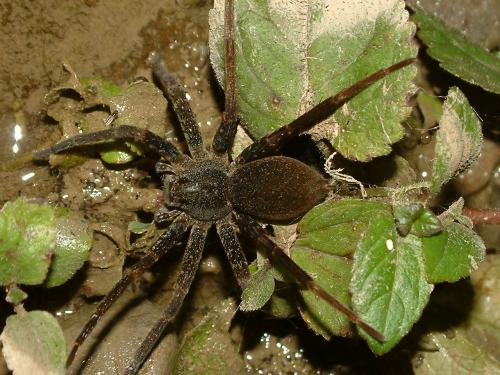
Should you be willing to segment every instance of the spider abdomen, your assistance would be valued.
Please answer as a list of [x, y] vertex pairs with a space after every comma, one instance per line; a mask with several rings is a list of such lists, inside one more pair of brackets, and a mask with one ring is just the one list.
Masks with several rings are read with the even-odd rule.
[[317, 204], [325, 199], [328, 192], [326, 179], [316, 171], [298, 160], [282, 156], [271, 156], [244, 164], [230, 174], [227, 182], [229, 199], [235, 209], [250, 215], [265, 222], [274, 223], [292, 222], [301, 217]]

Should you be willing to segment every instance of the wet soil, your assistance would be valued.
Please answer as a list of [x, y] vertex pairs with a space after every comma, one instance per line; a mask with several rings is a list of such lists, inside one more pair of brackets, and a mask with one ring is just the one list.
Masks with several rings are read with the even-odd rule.
[[[150, 221], [158, 203], [159, 181], [150, 176], [151, 166], [138, 162], [122, 167], [113, 167], [93, 158], [73, 168], [52, 170], [47, 164], [29, 162], [32, 151], [57, 142], [63, 131], [48, 114], [44, 96], [68, 77], [61, 64], [68, 63], [80, 77], [101, 76], [122, 86], [140, 76], [153, 80], [146, 62], [151, 51], [158, 51], [164, 55], [169, 69], [181, 78], [191, 96], [191, 102], [206, 137], [211, 137], [220, 120], [222, 95], [210, 69], [208, 57], [208, 11], [213, 4], [204, 0], [100, 0], [79, 0], [64, 2], [52, 0], [19, 0], [15, 2], [0, 1], [0, 130], [6, 136], [0, 137], [0, 205], [19, 196], [40, 198], [81, 212], [94, 228], [94, 245], [89, 263], [69, 284], [54, 290], [31, 289], [29, 307], [48, 309], [59, 317], [68, 342], [72, 341], [95, 306], [96, 297], [105, 294], [120, 277], [123, 265], [131, 262], [143, 253], [159, 234], [154, 230], [134, 239], [127, 230], [129, 221]], [[404, 346], [393, 354], [377, 360], [362, 343], [341, 339], [329, 343], [307, 331], [299, 320], [286, 320], [277, 324], [256, 314], [237, 319], [242, 328], [233, 340], [245, 350], [246, 369], [241, 372], [279, 374], [374, 373], [386, 370], [390, 364], [399, 373], [411, 373], [410, 357]], [[178, 248], [147, 273], [107, 316], [106, 322], [80, 352], [72, 372], [114, 374], [124, 366], [143, 337], [159, 316], [171, 292], [181, 248]], [[166, 372], [181, 335], [192, 327], [213, 307], [228, 297], [239, 293], [217, 241], [213, 235], [192, 292], [183, 310], [176, 328], [169, 331], [143, 369], [143, 374], [160, 374]], [[486, 1], [478, 8], [473, 1], [453, 2], [455, 9], [441, 9], [444, 2], [434, 1], [431, 8], [449, 15], [453, 23], [487, 48], [494, 49], [499, 45], [498, 13], [492, 12], [496, 1]], [[498, 123], [493, 128], [491, 139], [485, 145], [485, 157], [474, 169], [484, 179], [464, 178], [453, 190], [470, 196], [469, 200], [479, 207], [500, 206]], [[430, 63], [428, 69], [442, 81], [426, 80], [428, 86], [445, 87], [454, 80]], [[481, 228], [489, 247], [499, 249], [498, 229]], [[420, 174], [429, 166], [428, 154], [420, 149], [414, 152], [415, 164], [421, 163]], [[175, 129], [175, 120], [169, 114], [166, 119], [170, 128]], [[2, 317], [10, 312], [9, 307], [0, 303]], [[3, 365], [0, 360], [0, 374], [8, 372]], [[172, 132], [172, 140], [181, 143]]]

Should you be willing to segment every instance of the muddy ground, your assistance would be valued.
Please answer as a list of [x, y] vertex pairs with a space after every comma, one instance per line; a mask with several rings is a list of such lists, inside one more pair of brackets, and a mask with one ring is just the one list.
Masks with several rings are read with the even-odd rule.
[[[29, 289], [30, 299], [27, 307], [48, 309], [60, 318], [67, 339], [70, 343], [93, 310], [96, 298], [106, 292], [120, 278], [122, 265], [133, 262], [158, 235], [154, 229], [137, 239], [126, 235], [128, 223], [133, 220], [150, 221], [155, 211], [160, 185], [149, 173], [152, 166], [138, 162], [126, 167], [111, 167], [94, 158], [68, 170], [50, 169], [46, 163], [30, 163], [31, 151], [57, 142], [62, 130], [48, 114], [44, 96], [67, 78], [63, 63], [69, 64], [80, 77], [101, 76], [122, 86], [140, 76], [152, 80], [146, 59], [153, 50], [165, 55], [168, 67], [184, 81], [194, 109], [205, 134], [210, 137], [219, 122], [222, 105], [222, 93], [213, 76], [208, 59], [208, 12], [213, 4], [204, 0], [83, 0], [62, 2], [53, 0], [20, 0], [13, 2], [1, 0], [0, 7], [0, 130], [4, 136], [0, 138], [0, 204], [20, 196], [44, 199], [82, 213], [95, 229], [94, 246], [89, 264], [68, 284], [55, 290]], [[278, 374], [363, 373], [389, 372], [389, 364], [394, 373], [412, 373], [412, 356], [417, 349], [411, 343], [403, 343], [393, 354], [376, 359], [361, 342], [343, 339], [329, 343], [307, 331], [299, 319], [270, 321], [260, 314], [237, 317], [232, 339], [241, 350], [244, 361], [229, 364], [241, 372]], [[136, 283], [136, 287], [126, 295], [80, 353], [72, 370], [87, 373], [116, 374], [125, 365], [154, 321], [159, 317], [171, 291], [181, 246]], [[176, 328], [169, 331], [143, 370], [143, 374], [161, 374], [169, 367], [180, 337], [214, 306], [226, 298], [238, 296], [238, 291], [215, 236], [209, 239], [207, 252], [193, 290], [180, 316]], [[480, 90], [469, 88], [489, 124], [486, 156], [476, 169], [477, 176], [458, 185], [457, 190], [465, 194], [479, 193], [468, 199], [478, 206], [500, 206], [499, 182], [498, 113], [480, 104], [492, 100]], [[493, 0], [454, 2], [452, 10], [440, 1], [425, 3], [447, 17], [452, 25], [462, 29], [472, 39], [491, 50], [500, 46], [499, 3]], [[444, 91], [455, 80], [423, 56], [430, 77], [425, 83]], [[497, 228], [482, 228], [488, 248], [500, 248]], [[175, 128], [171, 115], [166, 115], [168, 134], [177, 143]], [[10, 313], [9, 305], [0, 305], [2, 318]], [[0, 374], [8, 372], [1, 363]]]

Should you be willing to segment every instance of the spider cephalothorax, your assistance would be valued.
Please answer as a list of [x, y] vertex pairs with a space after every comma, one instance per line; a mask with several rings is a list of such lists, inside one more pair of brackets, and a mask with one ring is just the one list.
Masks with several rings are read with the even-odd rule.
[[139, 347], [125, 374], [135, 374], [154, 347], [169, 323], [177, 314], [194, 278], [200, 262], [207, 233], [210, 227], [215, 226], [237, 281], [243, 289], [250, 276], [248, 263], [238, 238], [238, 230], [258, 243], [267, 253], [271, 261], [279, 263], [301, 287], [307, 288], [346, 315], [353, 323], [357, 324], [377, 339], [384, 340], [381, 334], [358, 318], [356, 314], [315, 283], [313, 279], [288, 257], [256, 220], [265, 223], [288, 223], [296, 220], [327, 197], [329, 183], [319, 172], [294, 159], [276, 155], [289, 140], [312, 127], [331, 114], [348, 100], [374, 82], [394, 71], [412, 63], [414, 59], [408, 59], [376, 72], [348, 88], [320, 103], [287, 125], [256, 141], [248, 147], [232, 162], [230, 152], [237, 128], [235, 59], [233, 33], [233, 0], [226, 0], [225, 27], [225, 111], [210, 150], [205, 147], [198, 125], [183, 88], [177, 78], [167, 71], [158, 55], [152, 58], [153, 73], [165, 92], [177, 116], [188, 147], [189, 155], [182, 154], [172, 143], [147, 130], [125, 125], [113, 127], [102, 131], [75, 136], [34, 154], [34, 159], [45, 159], [52, 153], [59, 153], [84, 145], [92, 145], [112, 140], [131, 141], [140, 146], [146, 156], [159, 160], [157, 171], [162, 175], [164, 192], [164, 207], [160, 210], [171, 223], [147, 254], [125, 272], [122, 278], [102, 301], [76, 340], [68, 359], [68, 365], [72, 362], [78, 348], [93, 329], [99, 320], [135, 277], [141, 275], [180, 240], [185, 232], [189, 232], [189, 237], [173, 296], [162, 316]]
[[227, 198], [228, 163], [218, 158], [213, 159], [206, 159], [199, 161], [189, 159], [184, 161], [181, 172], [175, 175], [169, 175], [164, 178], [164, 187], [165, 207], [175, 209], [184, 212], [194, 219], [209, 222], [218, 220], [227, 216], [231, 211], [231, 206]]

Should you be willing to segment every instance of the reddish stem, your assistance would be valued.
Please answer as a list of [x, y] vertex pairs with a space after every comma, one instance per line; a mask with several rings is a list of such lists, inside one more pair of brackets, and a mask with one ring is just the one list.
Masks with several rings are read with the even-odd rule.
[[473, 208], [463, 208], [463, 214], [467, 216], [472, 220], [474, 224], [491, 224], [500, 225], [500, 208], [483, 209]]

